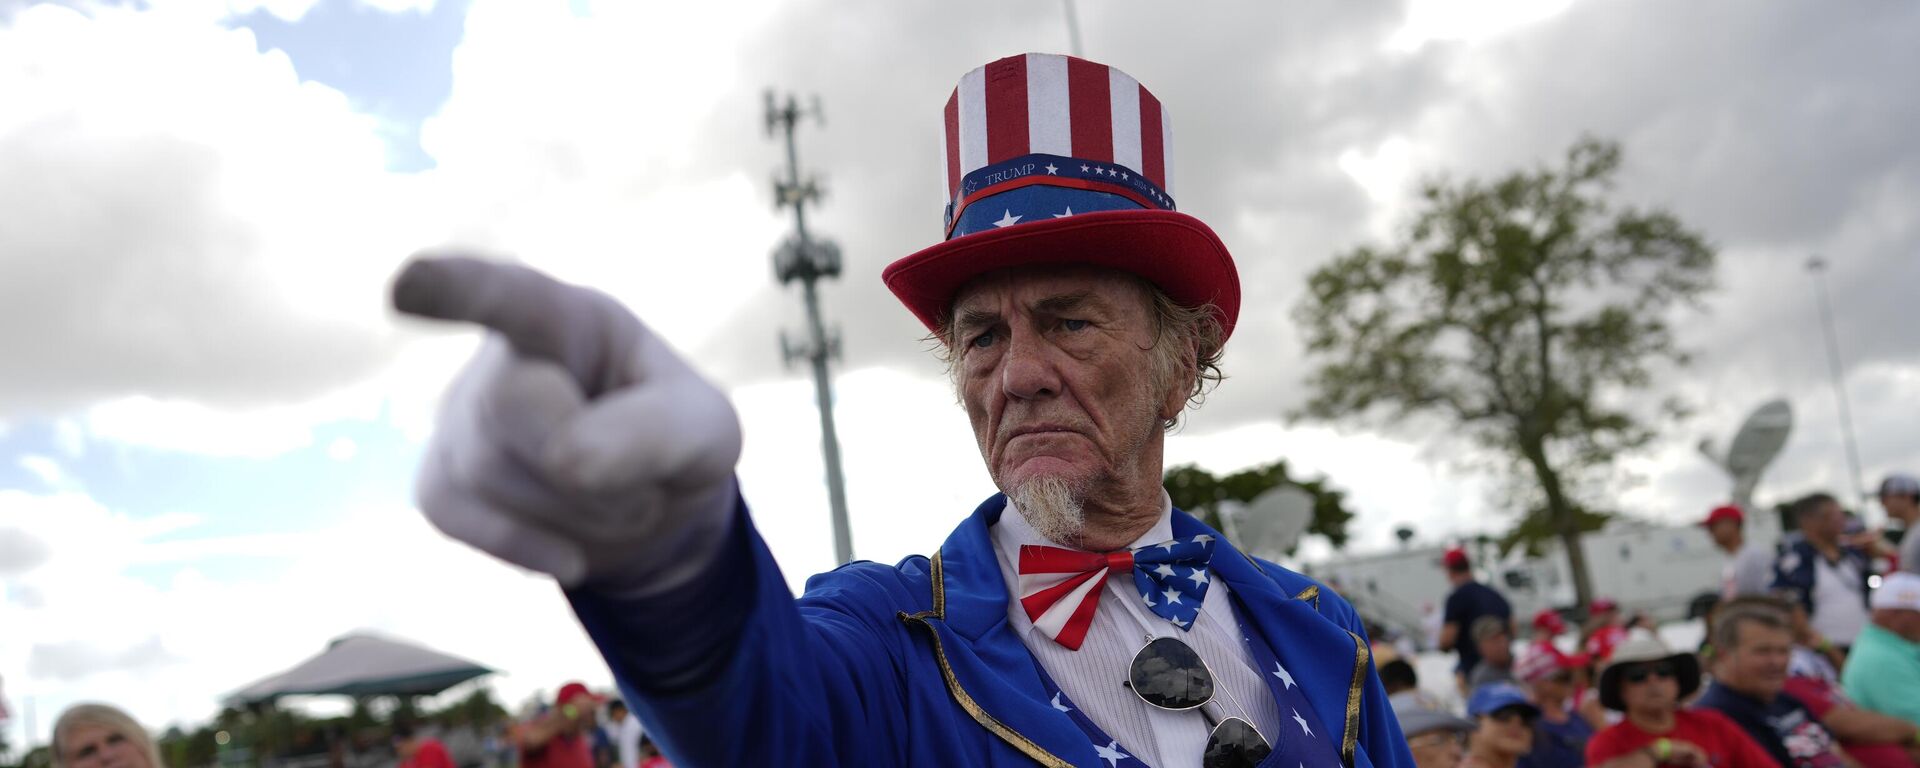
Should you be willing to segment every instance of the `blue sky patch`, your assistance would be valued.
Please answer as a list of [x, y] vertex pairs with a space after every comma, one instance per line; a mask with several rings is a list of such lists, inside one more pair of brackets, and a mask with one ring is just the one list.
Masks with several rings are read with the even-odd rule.
[[438, 112], [452, 91], [451, 55], [464, 36], [464, 21], [470, 0], [437, 0], [429, 12], [408, 11], [388, 13], [351, 0], [322, 0], [297, 22], [287, 22], [261, 9], [233, 20], [230, 25], [253, 31], [260, 51], [280, 50], [286, 53], [301, 80], [320, 83], [343, 92], [356, 110], [383, 121], [382, 137], [388, 145], [388, 170], [410, 172], [430, 169], [436, 164], [419, 143], [421, 123]]

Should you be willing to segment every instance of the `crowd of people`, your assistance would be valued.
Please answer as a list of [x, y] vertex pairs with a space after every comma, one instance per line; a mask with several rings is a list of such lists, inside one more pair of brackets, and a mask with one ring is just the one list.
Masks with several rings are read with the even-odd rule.
[[[543, 702], [527, 716], [505, 726], [501, 749], [450, 749], [440, 730], [405, 713], [396, 713], [388, 726], [392, 750], [349, 757], [342, 751], [332, 752], [329, 768], [353, 768], [368, 765], [390, 768], [672, 768], [621, 699], [597, 695], [581, 682], [569, 682], [560, 687], [551, 704]], [[125, 711], [109, 704], [83, 703], [67, 708], [54, 724], [49, 752], [54, 768], [167, 768], [153, 736]]]
[[1905, 524], [1896, 532], [1868, 530], [1830, 494], [1809, 494], [1788, 506], [1794, 530], [1771, 548], [1747, 537], [1745, 511], [1733, 506], [1716, 507], [1700, 523], [1729, 558], [1698, 649], [1671, 649], [1644, 614], [1626, 615], [1614, 600], [1594, 599], [1580, 632], [1572, 633], [1561, 613], [1547, 608], [1531, 618], [1529, 638], [1521, 644], [1510, 605], [1498, 592], [1475, 580], [1468, 555], [1455, 549], [1442, 559], [1451, 584], [1437, 645], [1456, 654], [1453, 680], [1465, 702], [1464, 718], [1421, 687], [1414, 666], [1401, 658], [1381, 663], [1380, 674], [1417, 766], [1527, 768], [1700, 766], [1814, 768], [1913, 768], [1920, 765], [1920, 535], [1904, 535], [1920, 522], [1920, 480], [1896, 473], [1879, 485], [1879, 498], [1890, 520]]

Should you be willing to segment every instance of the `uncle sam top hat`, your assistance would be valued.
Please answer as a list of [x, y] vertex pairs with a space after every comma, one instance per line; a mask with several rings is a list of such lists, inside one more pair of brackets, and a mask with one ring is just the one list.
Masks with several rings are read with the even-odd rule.
[[1230, 254], [1215, 233], [1198, 219], [1176, 210], [1170, 184], [1170, 122], [1159, 100], [1133, 78], [1115, 68], [1071, 56], [1031, 53], [999, 59], [965, 75], [945, 105], [945, 241], [891, 263], [882, 273], [888, 288], [930, 329], [936, 332], [958, 289], [972, 279], [997, 269], [1046, 264], [1081, 264], [1118, 269], [1147, 279], [1183, 307], [1211, 304], [1219, 310], [1223, 342], [1235, 325], [1241, 297], [1237, 272]]

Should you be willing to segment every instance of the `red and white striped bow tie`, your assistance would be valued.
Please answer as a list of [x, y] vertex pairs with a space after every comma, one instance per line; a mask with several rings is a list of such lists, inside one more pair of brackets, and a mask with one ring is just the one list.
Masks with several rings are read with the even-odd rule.
[[1210, 581], [1206, 568], [1215, 544], [1212, 536], [1203, 534], [1186, 539], [1177, 539], [1132, 550], [1097, 553], [1034, 545], [1021, 546], [1017, 568], [1022, 607], [1036, 628], [1061, 645], [1075, 651], [1083, 643], [1095, 613], [1106, 578], [1111, 573], [1130, 573], [1141, 600], [1149, 610], [1185, 631], [1195, 621]]

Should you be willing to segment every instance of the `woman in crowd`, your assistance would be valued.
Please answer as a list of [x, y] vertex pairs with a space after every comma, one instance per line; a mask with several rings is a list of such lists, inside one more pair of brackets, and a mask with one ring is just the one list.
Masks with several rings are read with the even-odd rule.
[[1701, 673], [1697, 658], [1691, 653], [1672, 653], [1652, 633], [1643, 630], [1634, 632], [1616, 647], [1598, 682], [1601, 702], [1608, 708], [1626, 713], [1623, 720], [1597, 733], [1587, 744], [1587, 764], [1604, 768], [1656, 768], [1660, 766], [1716, 766], [1720, 768], [1771, 768], [1777, 762], [1728, 717], [1711, 710], [1681, 709], [1680, 702], [1700, 689]]
[[55, 723], [50, 750], [55, 768], [166, 768], [159, 757], [156, 745], [147, 731], [122, 710], [105, 704], [84, 703], [72, 706], [63, 712]]
[[1496, 682], [1477, 687], [1469, 698], [1468, 713], [1476, 722], [1477, 727], [1470, 737], [1465, 760], [1460, 764], [1461, 768], [1516, 768], [1520, 759], [1533, 749], [1535, 723], [1540, 715], [1540, 709], [1529, 701], [1524, 691], [1512, 683]]

